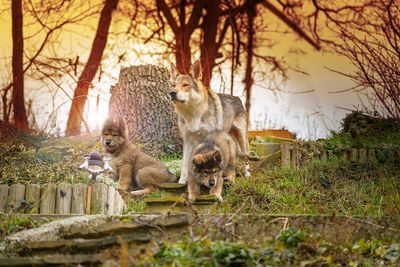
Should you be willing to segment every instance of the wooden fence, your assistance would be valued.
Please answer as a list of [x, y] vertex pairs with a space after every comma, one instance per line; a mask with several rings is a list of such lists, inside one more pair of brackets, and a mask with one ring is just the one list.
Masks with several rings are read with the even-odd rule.
[[[361, 148], [359, 149], [353, 148], [341, 151], [339, 156], [341, 159], [353, 162], [357, 162], [361, 163], [369, 161], [372, 162], [377, 162], [376, 151], [374, 148]], [[302, 164], [302, 157], [300, 153], [298, 143], [294, 142], [286, 142], [281, 144], [281, 159], [282, 165], [288, 165], [292, 164], [293, 165], [298, 166]], [[327, 150], [322, 150], [319, 154], [314, 156], [314, 160], [315, 159], [323, 161], [327, 161], [329, 157]]]
[[51, 214], [108, 214], [106, 215], [122, 214], [124, 207], [124, 202], [120, 194], [114, 187], [101, 183], [90, 184], [88, 185], [80, 183], [76, 184], [61, 183], [57, 185], [52, 183], [40, 185], [36, 184], [30, 184], [26, 186], [21, 184], [14, 184], [10, 186], [2, 184], [0, 184], [0, 212], [7, 212], [24, 213], [48, 215]]

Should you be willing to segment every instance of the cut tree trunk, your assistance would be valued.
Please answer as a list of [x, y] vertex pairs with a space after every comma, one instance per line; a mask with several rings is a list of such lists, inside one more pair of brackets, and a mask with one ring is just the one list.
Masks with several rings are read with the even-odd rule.
[[169, 82], [169, 70], [160, 67], [151, 65], [142, 65], [121, 69], [119, 80], [116, 86], [112, 87], [111, 92], [109, 116], [122, 116], [125, 120], [128, 126], [129, 134], [133, 142], [149, 154], [154, 156], [158, 156], [162, 154], [180, 153], [182, 144], [177, 123], [178, 119], [169, 96], [170, 87]]
[[119, 0], [106, 0], [103, 10], [101, 12], [98, 27], [88, 60], [78, 80], [77, 86], [75, 90], [68, 119], [66, 132], [66, 136], [78, 135], [80, 134], [81, 124], [83, 116], [84, 107], [86, 102], [90, 86], [100, 64], [107, 41], [108, 33], [112, 17], [112, 13], [116, 8]]
[[23, 23], [22, 4], [22, 0], [13, 0], [11, 6], [12, 4], [12, 34], [13, 44], [12, 67], [13, 85], [12, 102], [14, 118], [14, 126], [24, 131], [28, 131], [29, 129], [25, 105], [24, 95], [23, 60]]

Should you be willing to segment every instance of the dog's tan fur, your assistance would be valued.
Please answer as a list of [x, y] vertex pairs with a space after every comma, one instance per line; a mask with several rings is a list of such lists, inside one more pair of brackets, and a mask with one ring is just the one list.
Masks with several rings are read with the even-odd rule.
[[248, 154], [248, 148], [246, 112], [239, 98], [230, 95], [218, 94], [211, 90], [205, 88], [201, 81], [201, 66], [199, 61], [196, 61], [191, 68], [190, 74], [186, 75], [178, 72], [175, 66], [171, 63], [171, 77], [172, 89], [170, 93], [177, 114], [179, 118], [178, 124], [184, 142], [183, 153], [183, 163], [179, 183], [187, 184], [190, 161], [190, 157], [195, 146], [199, 144], [210, 132], [221, 130], [230, 134], [238, 144], [242, 152]]
[[162, 163], [146, 154], [138, 148], [129, 140], [127, 127], [123, 119], [118, 117], [110, 117], [105, 122], [102, 131], [102, 143], [105, 153], [111, 157], [110, 165], [114, 171], [114, 180], [119, 182], [121, 190], [127, 191], [130, 187], [135, 190], [130, 192], [133, 195], [143, 195], [154, 191], [161, 183], [174, 182], [176, 178]]

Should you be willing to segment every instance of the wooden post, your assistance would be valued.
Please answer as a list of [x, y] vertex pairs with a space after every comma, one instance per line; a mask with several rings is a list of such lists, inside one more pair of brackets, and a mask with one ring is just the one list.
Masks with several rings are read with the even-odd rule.
[[90, 182], [87, 186], [86, 201], [86, 214], [91, 214], [92, 198], [92, 188], [93, 184], [91, 183]]
[[362, 163], [366, 162], [367, 160], [367, 149], [363, 148], [359, 149], [359, 162]]
[[323, 150], [321, 153], [320, 157], [321, 161], [327, 161], [328, 159], [328, 155], [326, 150]]
[[14, 184], [10, 186], [8, 200], [9, 206], [11, 210], [12, 211], [17, 212], [21, 212], [20, 210], [22, 201], [24, 200], [25, 194], [25, 186], [21, 184]]
[[298, 152], [299, 154], [298, 147], [298, 143], [294, 142], [291, 147], [292, 147], [291, 154], [291, 163], [295, 168], [299, 167], [299, 157]]
[[86, 209], [87, 195], [87, 187], [84, 183], [73, 184], [72, 192], [71, 209], [71, 214], [85, 214]]
[[9, 186], [4, 184], [0, 184], [0, 213], [4, 213], [7, 212], [7, 202], [8, 198]]
[[107, 201], [108, 187], [106, 184], [102, 183], [96, 183], [92, 185], [91, 205], [91, 209], [90, 210], [91, 214], [106, 214], [107, 211], [106, 206]]
[[358, 150], [354, 148], [351, 148], [350, 151], [350, 155], [349, 155], [351, 163], [352, 162], [357, 162], [358, 160]]
[[287, 142], [285, 142], [281, 144], [282, 152], [281, 160], [282, 166], [286, 166], [290, 164], [291, 152], [290, 154], [291, 143]]
[[57, 187], [56, 209], [56, 214], [70, 214], [71, 208], [72, 192], [72, 188], [71, 184], [64, 183], [60, 183]]
[[43, 184], [41, 187], [41, 195], [40, 210], [40, 214], [54, 214], [55, 209], [56, 195], [56, 185], [54, 184]]
[[25, 211], [28, 213], [33, 214], [37, 214], [39, 213], [40, 193], [40, 186], [37, 184], [28, 184], [26, 188], [25, 198], [30, 208], [31, 209]]
[[372, 162], [377, 162], [376, 153], [375, 149], [371, 148], [369, 149], [368, 150], [368, 160]]
[[114, 214], [121, 214], [123, 213], [124, 203], [124, 202], [119, 192], [116, 192], [115, 197], [114, 210]]
[[107, 204], [107, 215], [112, 215], [114, 214], [115, 198], [115, 194], [118, 194], [113, 186], [108, 186]]
[[342, 150], [340, 156], [340, 158], [344, 161], [348, 161], [349, 157], [349, 155], [348, 150]]

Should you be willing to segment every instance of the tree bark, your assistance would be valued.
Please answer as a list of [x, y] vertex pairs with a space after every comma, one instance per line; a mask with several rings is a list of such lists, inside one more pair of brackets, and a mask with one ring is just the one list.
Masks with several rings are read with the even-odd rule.
[[127, 124], [130, 137], [134, 143], [143, 149], [144, 151], [153, 156], [158, 156], [163, 154], [180, 153], [182, 146], [182, 141], [180, 137], [178, 125], [178, 119], [169, 96], [170, 87], [169, 82], [169, 70], [157, 66], [149, 65], [143, 65], [121, 69], [118, 84], [111, 89], [111, 94], [109, 112], [109, 116], [120, 116], [124, 118]]
[[116, 8], [119, 0], [106, 0], [103, 10], [101, 12], [99, 21], [96, 33], [88, 60], [78, 80], [77, 86], [75, 90], [68, 119], [66, 132], [66, 136], [76, 135], [80, 134], [81, 124], [83, 116], [84, 107], [87, 99], [89, 89], [93, 79], [99, 67], [104, 50], [107, 43], [108, 33], [112, 17], [112, 13]]
[[29, 129], [26, 111], [25, 107], [24, 92], [23, 64], [23, 23], [22, 4], [22, 0], [12, 0], [12, 34], [13, 44], [12, 67], [13, 85], [12, 98], [12, 102], [14, 117], [14, 126], [24, 131], [28, 131]]
[[255, 7], [250, 7], [246, 10], [248, 21], [248, 33], [246, 49], [247, 56], [246, 61], [246, 65], [245, 76], [244, 80], [245, 86], [244, 91], [245, 89], [246, 100], [245, 105], [247, 117], [247, 125], [251, 125], [249, 124], [251, 101], [251, 96], [252, 86], [254, 82], [252, 76], [253, 68], [252, 63], [253, 65], [253, 59], [254, 37], [254, 19], [256, 15]]
[[210, 84], [212, 73], [215, 63], [216, 54], [218, 50], [217, 41], [216, 41], [219, 24], [220, 11], [219, 6], [219, 1], [212, 0], [207, 2], [205, 8], [207, 12], [204, 18], [203, 25], [203, 38], [200, 49], [201, 51], [202, 78], [203, 84], [208, 88]]
[[191, 65], [191, 51], [189, 42], [191, 37], [187, 36], [187, 35], [186, 31], [180, 31], [176, 36], [176, 66], [179, 72], [185, 74], [189, 73], [189, 72]]

